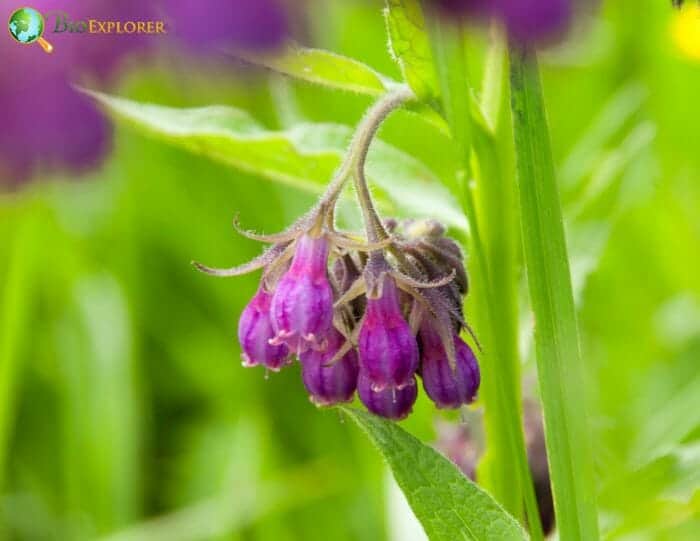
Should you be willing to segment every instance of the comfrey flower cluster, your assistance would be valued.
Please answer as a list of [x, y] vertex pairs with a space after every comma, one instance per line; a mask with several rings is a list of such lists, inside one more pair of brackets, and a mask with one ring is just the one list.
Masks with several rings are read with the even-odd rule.
[[462, 298], [467, 290], [467, 279], [460, 248], [454, 241], [444, 236], [444, 227], [432, 221], [385, 224], [392, 235], [380, 246], [358, 242], [349, 235], [324, 227], [308, 227], [304, 221], [285, 234], [267, 237], [241, 232], [256, 239], [271, 242], [272, 246], [260, 257], [241, 267], [225, 270], [212, 269], [199, 265], [200, 269], [213, 274], [236, 275], [262, 267], [263, 273], [258, 290], [241, 315], [238, 330], [244, 367], [261, 366], [275, 372], [290, 364], [296, 355], [301, 363], [303, 381], [312, 401], [320, 407], [351, 401], [356, 390], [361, 400], [370, 411], [387, 418], [400, 419], [409, 414], [417, 396], [416, 376], [421, 376], [426, 394], [441, 408], [455, 408], [473, 401], [479, 386], [479, 370], [473, 350], [459, 335], [466, 326], [462, 313]]
[[348, 169], [343, 166], [318, 205], [282, 234], [264, 236], [236, 229], [248, 237], [272, 244], [261, 256], [240, 267], [216, 270], [196, 263], [200, 270], [218, 276], [233, 276], [262, 268], [261, 285], [240, 317], [238, 332], [245, 366], [262, 366], [276, 372], [299, 358], [303, 381], [312, 402], [321, 407], [351, 401], [356, 392], [369, 411], [386, 418], [402, 419], [410, 413], [417, 397], [417, 377], [422, 378], [424, 390], [439, 408], [455, 408], [473, 401], [480, 383], [479, 367], [472, 349], [459, 335], [467, 327], [462, 312], [463, 297], [467, 292], [467, 277], [458, 243], [445, 236], [445, 228], [433, 220], [398, 222], [394, 220], [381, 221], [374, 210], [362, 171], [367, 146], [378, 123], [398, 101], [389, 101], [377, 116], [368, 115], [351, 148], [349, 162], [356, 167], [354, 176], [367, 231], [367, 238], [334, 229], [333, 210]]

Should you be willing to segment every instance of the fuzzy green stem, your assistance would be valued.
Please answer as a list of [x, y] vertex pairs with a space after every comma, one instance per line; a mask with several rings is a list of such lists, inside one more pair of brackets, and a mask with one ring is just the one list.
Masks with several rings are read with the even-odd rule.
[[[379, 98], [367, 111], [357, 127], [354, 134], [348, 150], [340, 166], [333, 177], [320, 201], [321, 205], [330, 209], [334, 206], [349, 176], [360, 171], [364, 178], [364, 167], [369, 147], [380, 125], [391, 112], [408, 101], [416, 98], [408, 86], [402, 85], [396, 87]], [[367, 200], [372, 208], [371, 198]]]
[[[377, 213], [372, 199], [365, 174], [365, 165], [370, 145], [380, 125], [390, 113], [408, 101], [415, 99], [413, 92], [406, 86], [400, 86], [381, 97], [367, 112], [356, 131], [343, 167], [348, 163], [349, 171], [353, 175], [358, 199], [361, 207], [368, 241], [372, 243], [380, 242], [388, 238], [388, 234], [385, 229], [380, 218]], [[339, 182], [337, 188], [334, 181], [329, 189], [336, 200], [343, 185]]]

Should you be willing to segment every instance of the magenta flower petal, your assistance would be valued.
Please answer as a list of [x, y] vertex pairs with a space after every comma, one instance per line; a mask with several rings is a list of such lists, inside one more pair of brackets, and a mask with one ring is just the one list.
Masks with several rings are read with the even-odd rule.
[[327, 348], [323, 351], [308, 349], [299, 355], [302, 367], [302, 379], [313, 403], [319, 406], [326, 406], [351, 401], [357, 385], [358, 369], [357, 353], [352, 349], [331, 366], [325, 366], [334, 356], [345, 341], [344, 337], [334, 328], [329, 334]]
[[411, 383], [418, 366], [419, 354], [416, 340], [408, 324], [402, 314], [399, 302], [399, 294], [394, 279], [384, 274], [380, 297], [375, 299], [368, 298], [364, 317], [358, 340], [361, 370], [375, 391], [394, 388], [399, 389]]
[[261, 365], [273, 371], [279, 371], [284, 365], [289, 364], [291, 358], [288, 348], [284, 345], [273, 345], [269, 343], [275, 334], [269, 317], [270, 313], [271, 295], [261, 287], [243, 311], [239, 321], [238, 336], [243, 352], [243, 364], [247, 367]]
[[395, 388], [391, 389], [388, 387], [380, 391], [375, 391], [371, 381], [360, 373], [358, 380], [358, 393], [362, 402], [370, 412], [383, 417], [396, 420], [400, 420], [406, 418], [411, 412], [417, 397], [417, 388], [415, 377], [412, 377], [405, 386], [400, 389]]
[[300, 353], [311, 347], [315, 349], [323, 349], [328, 335], [332, 327], [333, 309], [333, 293], [327, 274], [327, 267], [329, 248], [328, 242], [324, 237], [314, 238], [305, 233], [297, 242], [297, 250], [289, 270], [284, 274], [276, 286], [271, 305], [272, 323], [276, 333], [273, 344], [286, 344], [293, 352]]

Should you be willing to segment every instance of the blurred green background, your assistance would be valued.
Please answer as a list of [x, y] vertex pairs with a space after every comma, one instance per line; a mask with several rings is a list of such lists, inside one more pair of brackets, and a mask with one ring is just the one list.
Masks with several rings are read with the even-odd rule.
[[[222, 267], [243, 262], [259, 253], [259, 245], [235, 235], [229, 224], [237, 212], [246, 228], [267, 232], [279, 231], [312, 204], [314, 196], [268, 182], [156, 141], [118, 123], [113, 151], [102, 167], [78, 178], [50, 174], [0, 196], [0, 538], [26, 540], [408, 540], [393, 525], [409, 519], [393, 501], [380, 457], [360, 433], [333, 411], [319, 411], [307, 400], [296, 366], [265, 379], [262, 370], [243, 370], [235, 334], [238, 315], [255, 290], [257, 275], [220, 281], [197, 273], [188, 265], [192, 258]], [[567, 44], [543, 55], [542, 66], [553, 148], [561, 182], [579, 313], [604, 538], [625, 540], [700, 540], [700, 63], [679, 51], [670, 28], [675, 15], [665, 1], [607, 1]], [[301, 120], [356, 124], [370, 100], [269, 77], [235, 62], [207, 64], [165, 56], [130, 68], [111, 92], [138, 100], [176, 106], [227, 104], [244, 109], [271, 129]], [[307, 43], [354, 57], [397, 79], [400, 74], [388, 55], [379, 2], [338, 0], [311, 4]], [[440, 175], [445, 168], [440, 134], [402, 112], [389, 119], [380, 137], [419, 158]], [[405, 428], [427, 442], [435, 439], [435, 417], [460, 418], [436, 412], [423, 395]], [[522, 308], [525, 395], [536, 395], [530, 346], [531, 317]], [[472, 55], [475, 80], [480, 75], [484, 36], [475, 35]]]

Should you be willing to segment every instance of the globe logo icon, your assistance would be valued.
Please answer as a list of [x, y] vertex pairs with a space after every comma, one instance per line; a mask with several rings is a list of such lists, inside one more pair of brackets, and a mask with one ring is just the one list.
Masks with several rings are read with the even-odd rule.
[[22, 44], [31, 44], [36, 42], [48, 53], [52, 52], [53, 48], [42, 36], [45, 27], [44, 23], [44, 19], [41, 13], [35, 9], [30, 7], [24, 7], [14, 11], [11, 15], [8, 21], [8, 26], [10, 34], [15, 40]]

